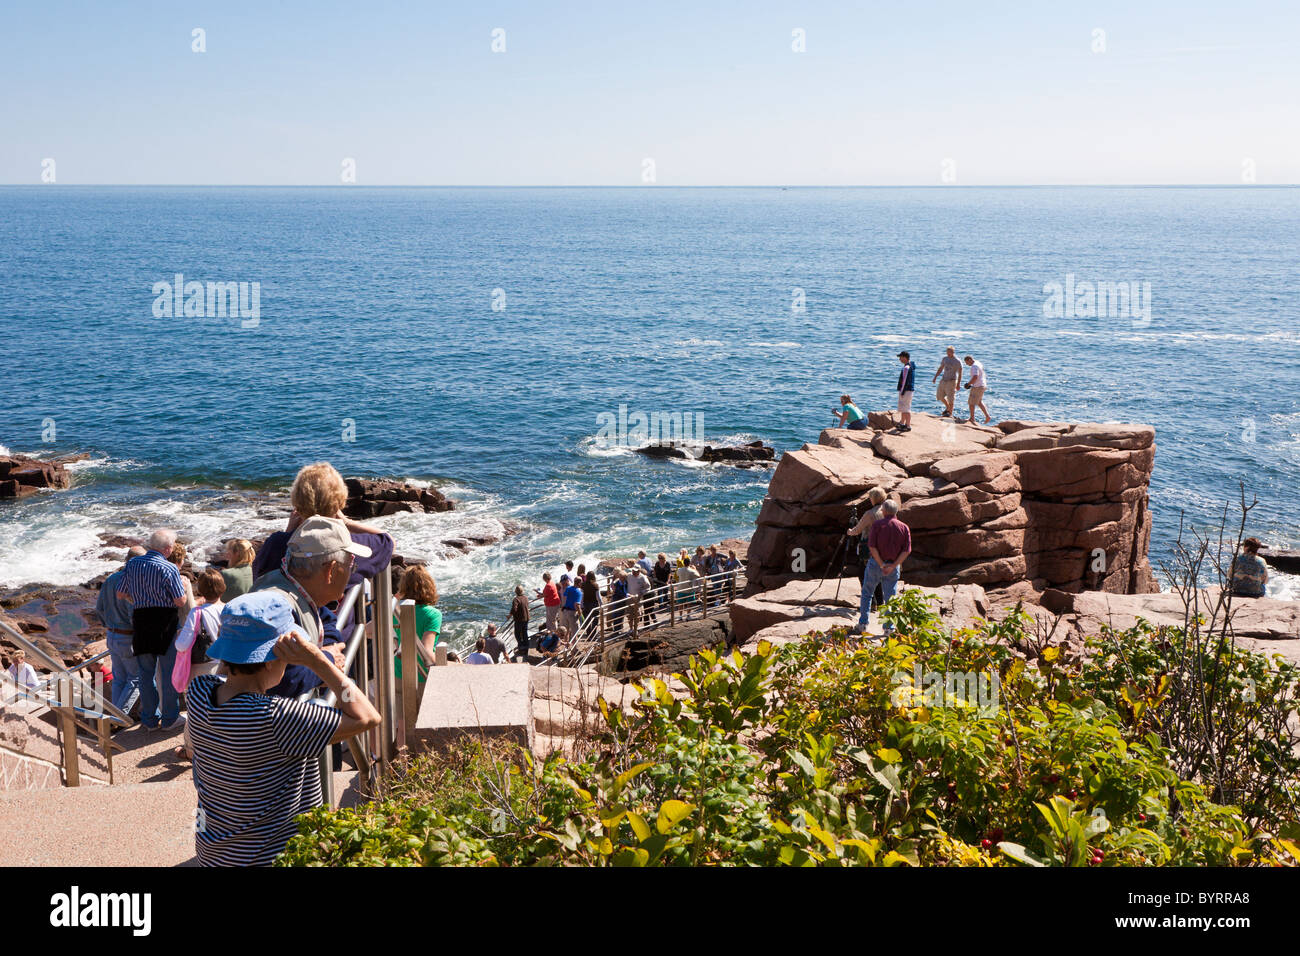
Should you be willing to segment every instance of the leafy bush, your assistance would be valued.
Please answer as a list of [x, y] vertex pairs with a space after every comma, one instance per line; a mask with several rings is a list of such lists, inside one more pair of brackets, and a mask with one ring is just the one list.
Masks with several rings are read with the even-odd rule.
[[[280, 862], [284, 865], [1093, 865], [1296, 865], [1299, 854], [1280, 801], [1262, 801], [1249, 820], [1237, 807], [1215, 803], [1200, 782], [1180, 776], [1161, 729], [1160, 656], [1151, 656], [1149, 629], [1102, 638], [1126, 658], [1127, 671], [1108, 664], [1104, 647], [1086, 661], [1066, 663], [1054, 647], [1028, 659], [1011, 650], [1023, 644], [1025, 619], [1019, 615], [976, 629], [947, 632], [919, 592], [908, 590], [883, 609], [896, 634], [884, 643], [864, 643], [839, 632], [779, 648], [761, 643], [753, 655], [699, 653], [679, 676], [686, 693], [674, 694], [663, 680], [646, 679], [633, 715], [601, 706], [605, 738], [587, 759], [533, 761], [528, 754], [470, 744], [448, 755], [419, 757], [392, 783], [389, 798], [357, 810], [306, 814]], [[1294, 700], [1295, 677], [1261, 658], [1235, 651], [1230, 666], [1273, 698]], [[1275, 743], [1254, 748], [1241, 762], [1241, 779], [1280, 761]]]

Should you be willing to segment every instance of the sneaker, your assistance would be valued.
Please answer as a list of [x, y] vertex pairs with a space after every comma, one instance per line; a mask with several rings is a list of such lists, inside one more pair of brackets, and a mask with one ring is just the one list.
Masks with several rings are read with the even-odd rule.
[[180, 714], [173, 720], [169, 722], [160, 724], [157, 729], [164, 731], [170, 731], [178, 729], [184, 726], [186, 719], [185, 714]]
[[911, 426], [905, 425], [903, 425], [898, 427], [901, 432], [909, 432], [912, 430]]

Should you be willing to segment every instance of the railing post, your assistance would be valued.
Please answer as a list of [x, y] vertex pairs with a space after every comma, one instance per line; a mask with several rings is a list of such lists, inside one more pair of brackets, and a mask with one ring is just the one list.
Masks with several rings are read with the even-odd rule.
[[401, 649], [402, 673], [400, 690], [402, 727], [401, 745], [409, 748], [413, 738], [419, 703], [418, 680], [421, 658], [415, 644], [421, 637], [416, 633], [417, 623], [415, 601], [409, 599], [401, 602], [399, 609], [401, 632]]
[[77, 728], [70, 708], [59, 706], [58, 711], [62, 737], [64, 769], [65, 773], [65, 785], [69, 787], [79, 787], [79, 755], [77, 747]]
[[392, 588], [390, 568], [386, 567], [375, 576], [373, 612], [376, 640], [374, 669], [376, 681], [376, 704], [381, 716], [379, 748], [378, 755], [380, 766], [377, 777], [382, 780], [389, 769], [394, 753], [393, 743], [395, 718], [393, 700], [395, 679], [392, 616]]

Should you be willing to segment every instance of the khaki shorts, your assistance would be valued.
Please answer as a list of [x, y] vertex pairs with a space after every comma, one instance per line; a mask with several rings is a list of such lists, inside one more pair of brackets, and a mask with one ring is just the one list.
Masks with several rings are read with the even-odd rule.
[[951, 404], [955, 400], [956, 384], [956, 379], [946, 379], [939, 382], [938, 389], [936, 394], [939, 401], [946, 405]]
[[906, 413], [910, 412], [913, 393], [912, 391], [899, 392], [897, 410], [901, 413]]
[[972, 387], [968, 390], [970, 391], [968, 403], [971, 410], [974, 410], [977, 406], [981, 404], [985, 391], [985, 387]]

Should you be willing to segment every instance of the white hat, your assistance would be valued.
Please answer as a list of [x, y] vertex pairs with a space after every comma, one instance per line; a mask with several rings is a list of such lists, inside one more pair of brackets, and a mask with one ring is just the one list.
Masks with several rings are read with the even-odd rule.
[[373, 553], [369, 547], [353, 541], [345, 523], [340, 519], [315, 516], [305, 520], [294, 533], [288, 544], [288, 550], [292, 556], [305, 557], [316, 556], [344, 551], [360, 557], [369, 557]]

